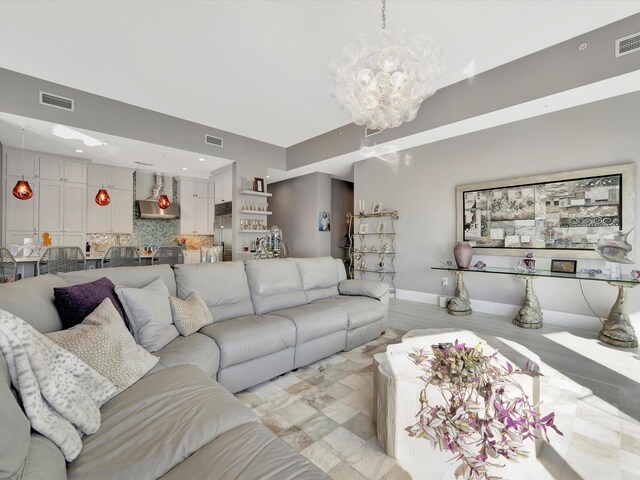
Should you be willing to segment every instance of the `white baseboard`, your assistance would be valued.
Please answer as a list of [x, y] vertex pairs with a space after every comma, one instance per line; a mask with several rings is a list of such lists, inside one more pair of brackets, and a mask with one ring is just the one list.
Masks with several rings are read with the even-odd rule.
[[[584, 315], [543, 309], [543, 321], [550, 324], [584, 329], [599, 330], [601, 326], [600, 320], [593, 316]], [[522, 306], [472, 299], [471, 304], [473, 310], [479, 312], [514, 318]], [[397, 289], [395, 298], [429, 304], [438, 305], [438, 300], [441, 295], [425, 292]]]

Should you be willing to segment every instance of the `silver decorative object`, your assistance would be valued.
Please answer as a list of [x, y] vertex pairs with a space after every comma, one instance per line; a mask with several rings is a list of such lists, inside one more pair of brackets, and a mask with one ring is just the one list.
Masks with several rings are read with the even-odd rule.
[[526, 283], [525, 288], [525, 294], [524, 305], [513, 320], [513, 324], [522, 328], [536, 329], [542, 327], [542, 319], [543, 315], [539, 303], [538, 299], [533, 289], [533, 276], [519, 275], [517, 277], [524, 279]]
[[629, 235], [633, 230], [633, 228], [625, 233], [620, 231], [610, 235], [603, 236], [598, 242], [595, 248], [596, 252], [607, 261], [615, 263], [630, 264], [635, 263], [629, 257], [633, 247], [628, 241], [627, 239]]
[[455, 296], [447, 303], [447, 309], [449, 314], [459, 316], [470, 315], [472, 312], [469, 294], [467, 289], [464, 283], [462, 271], [455, 271], [456, 277], [456, 287]]
[[607, 282], [613, 286], [617, 286], [619, 290], [617, 299], [611, 309], [608, 317], [597, 337], [605, 343], [618, 347], [629, 348], [634, 348], [638, 346], [638, 340], [628, 314], [627, 299], [626, 289], [635, 287], [634, 284], [615, 282]]

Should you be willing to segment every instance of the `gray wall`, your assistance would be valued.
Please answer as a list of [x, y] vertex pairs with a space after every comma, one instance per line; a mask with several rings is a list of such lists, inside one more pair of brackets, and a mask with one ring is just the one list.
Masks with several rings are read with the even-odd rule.
[[335, 258], [344, 258], [344, 251], [340, 247], [346, 245], [346, 240], [344, 236], [347, 231], [346, 213], [353, 212], [354, 198], [354, 188], [353, 183], [337, 179], [331, 179], [331, 255]]
[[[640, 13], [601, 28], [498, 67], [442, 89], [424, 102], [415, 120], [365, 139], [363, 126], [349, 124], [287, 148], [286, 163], [288, 170], [358, 150], [364, 145], [375, 145], [514, 105], [602, 80], [640, 69], [640, 54], [630, 54], [615, 59], [614, 49], [615, 39], [638, 32], [640, 23]], [[588, 42], [588, 48], [580, 52], [577, 47], [581, 42]]]
[[284, 239], [290, 250], [291, 256], [302, 257], [327, 256], [331, 255], [331, 233], [318, 231], [318, 221], [319, 211], [331, 211], [331, 179], [329, 175], [322, 173], [314, 173], [269, 185], [269, 190], [273, 195], [270, 199], [270, 207], [273, 213], [269, 221], [269, 225], [277, 225], [283, 229]]
[[[354, 165], [354, 204], [362, 198], [368, 207], [381, 200], [385, 208], [399, 210], [396, 243], [396, 284], [399, 289], [440, 294], [443, 273], [429, 269], [453, 258], [452, 251], [456, 237], [455, 187], [460, 184], [600, 166], [636, 162], [636, 176], [640, 175], [640, 92], [622, 96], [403, 151], [385, 158], [365, 160]], [[543, 279], [536, 281], [535, 287], [543, 309], [586, 315], [591, 314], [581, 295], [578, 282], [572, 280]], [[467, 274], [465, 280], [473, 299], [516, 305], [521, 304], [523, 293], [522, 281], [517, 278], [497, 275]], [[606, 316], [616, 296], [616, 289], [601, 282], [586, 282], [582, 286], [599, 316]], [[515, 266], [517, 257], [479, 257], [491, 266]], [[631, 311], [640, 311], [640, 288], [629, 292]], [[596, 260], [578, 261], [578, 268], [593, 265], [604, 269], [604, 262]], [[640, 216], [640, 194], [636, 194], [636, 217]], [[540, 259], [538, 265], [548, 269], [550, 259]], [[622, 266], [625, 274], [633, 266]], [[453, 295], [453, 286], [449, 285], [448, 293]]]

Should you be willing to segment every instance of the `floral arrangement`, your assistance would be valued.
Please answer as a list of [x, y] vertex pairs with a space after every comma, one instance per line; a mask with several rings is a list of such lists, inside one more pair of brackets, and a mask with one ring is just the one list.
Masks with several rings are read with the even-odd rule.
[[[421, 409], [416, 416], [417, 422], [406, 429], [410, 436], [430, 440], [433, 447], [453, 454], [452, 462], [460, 462], [455, 471], [455, 476], [471, 480], [500, 478], [488, 474], [488, 467], [504, 467], [503, 459], [514, 461], [529, 455], [524, 448], [524, 442], [538, 438], [538, 432], [542, 432], [548, 441], [547, 430], [551, 429], [562, 435], [554, 423], [555, 413], [541, 417], [536, 404], [532, 405], [519, 383], [513, 378], [516, 374], [540, 376], [539, 371], [527, 363], [523, 369], [516, 369], [512, 364], [500, 365], [496, 353], [484, 356], [480, 343], [474, 349], [456, 340], [455, 344], [448, 343], [431, 346], [432, 352], [421, 349], [409, 354], [410, 359], [426, 373], [420, 379], [425, 383], [420, 396]], [[427, 390], [434, 386], [441, 394], [443, 401], [436, 404], [428, 399]]]

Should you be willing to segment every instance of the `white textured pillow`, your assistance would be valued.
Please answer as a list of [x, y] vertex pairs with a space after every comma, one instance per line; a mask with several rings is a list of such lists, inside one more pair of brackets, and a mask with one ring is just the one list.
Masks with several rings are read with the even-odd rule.
[[182, 336], [188, 336], [196, 332], [206, 325], [213, 323], [212, 315], [206, 304], [195, 291], [185, 300], [175, 297], [170, 297], [170, 300], [174, 324]]
[[68, 329], [46, 334], [49, 339], [77, 357], [113, 383], [119, 393], [126, 389], [142, 377], [158, 362], [158, 358], [152, 355], [136, 344], [118, 312], [110, 299], [106, 298], [99, 305], [84, 321]]
[[155, 352], [163, 347], [179, 336], [179, 331], [174, 327], [169, 299], [169, 292], [162, 279], [159, 278], [142, 288], [134, 288], [118, 286], [115, 289], [117, 295], [122, 304], [132, 329], [133, 334], [137, 343], [150, 352]]

